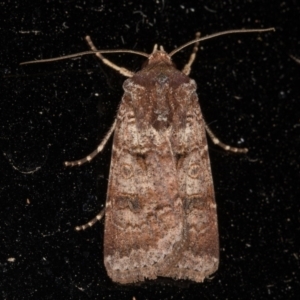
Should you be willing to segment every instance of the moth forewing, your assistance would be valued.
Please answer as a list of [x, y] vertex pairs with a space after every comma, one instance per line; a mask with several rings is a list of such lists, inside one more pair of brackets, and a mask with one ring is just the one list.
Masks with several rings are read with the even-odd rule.
[[195, 82], [174, 67], [168, 55], [162, 51], [157, 51], [151, 54], [147, 65], [124, 83], [124, 95], [117, 116], [117, 123], [115, 131], [106, 210], [104, 248], [104, 262], [109, 275], [114, 282], [125, 283], [142, 281], [146, 278], [154, 279], [158, 276], [171, 277], [178, 279], [188, 279], [199, 282], [214, 272], [218, 266], [218, 236], [213, 188], [204, 125], [198, 101]]

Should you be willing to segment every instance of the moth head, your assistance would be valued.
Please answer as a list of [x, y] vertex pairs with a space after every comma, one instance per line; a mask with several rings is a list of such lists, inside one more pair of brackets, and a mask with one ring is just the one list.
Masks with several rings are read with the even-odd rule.
[[155, 44], [152, 52], [149, 56], [147, 61], [146, 64], [147, 65], [159, 63], [166, 63], [171, 65], [172, 63], [171, 58], [168, 53], [165, 52], [163, 46], [160, 46], [159, 50], [157, 44]]

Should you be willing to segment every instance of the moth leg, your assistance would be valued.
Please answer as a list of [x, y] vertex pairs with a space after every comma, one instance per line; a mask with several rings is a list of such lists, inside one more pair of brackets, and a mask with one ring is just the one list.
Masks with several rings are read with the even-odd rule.
[[[191, 66], [193, 63], [196, 57], [196, 55], [198, 51], [199, 42], [195, 43], [191, 54], [188, 62], [184, 67], [182, 70], [182, 71], [185, 75], [189, 75], [191, 70]], [[197, 32], [196, 35], [196, 39], [199, 38], [200, 38], [200, 32]]]
[[299, 59], [292, 55], [289, 56], [295, 61], [300, 64], [300, 59]]
[[75, 229], [77, 231], [85, 230], [86, 228], [91, 227], [97, 222], [101, 220], [105, 214], [105, 208], [103, 208], [100, 213], [95, 216], [95, 217], [85, 224], [84, 225], [76, 226]]
[[[105, 64], [118, 72], [122, 75], [123, 75], [127, 77], [132, 77], [134, 74], [134, 72], [132, 72], [126, 69], [127, 68], [120, 67], [116, 65], [109, 60], [104, 57], [101, 53], [95, 53], [96, 56]], [[96, 48], [91, 40], [90, 36], [86, 36], [86, 38], [85, 38], [92, 51], [98, 51], [98, 49]]]
[[64, 165], [67, 166], [72, 166], [81, 165], [92, 160], [96, 155], [102, 151], [108, 140], [111, 136], [113, 132], [115, 129], [116, 124], [116, 120], [115, 120], [112, 126], [100, 144], [94, 151], [87, 156], [79, 160], [73, 161], [68, 161], [64, 162]]
[[248, 149], [246, 148], [238, 148], [230, 146], [221, 142], [214, 134], [206, 124], [205, 125], [206, 130], [212, 141], [215, 145], [217, 145], [227, 151], [230, 151], [236, 153], [247, 153], [248, 151]]

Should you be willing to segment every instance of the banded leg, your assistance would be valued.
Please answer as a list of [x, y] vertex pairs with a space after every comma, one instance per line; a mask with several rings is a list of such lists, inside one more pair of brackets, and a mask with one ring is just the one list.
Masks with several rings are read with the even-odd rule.
[[[118, 72], [123, 75], [127, 77], [132, 77], [134, 74], [134, 72], [132, 72], [126, 69], [127, 68], [120, 67], [116, 65], [109, 60], [105, 58], [100, 52], [94, 54], [105, 64]], [[98, 49], [96, 48], [91, 40], [90, 36], [86, 36], [86, 40], [92, 51], [98, 51]]]
[[292, 55], [289, 56], [295, 61], [300, 64], [300, 59]]
[[[97, 148], [96, 150], [95, 150], [90, 154], [86, 157], [80, 160], [75, 161], [65, 162], [65, 166], [72, 166], [84, 164], [84, 163], [92, 160], [96, 155], [102, 151], [108, 140], [112, 134], [115, 128], [116, 124], [116, 119], [109, 131], [106, 135], [103, 140]], [[116, 70], [123, 75], [127, 77], [132, 77], [134, 73], [124, 68], [119, 67], [108, 60], [102, 55], [100, 53], [96, 53], [96, 55], [103, 63]], [[95, 223], [101, 220], [105, 214], [105, 208], [104, 208], [95, 217], [85, 224], [83, 225], [77, 226], [76, 225], [75, 230], [79, 231], [87, 229], [88, 227], [92, 227]], [[87, 36], [86, 39], [88, 43], [88, 44], [93, 51], [97, 51], [97, 49], [94, 45], [89, 36]]]
[[105, 214], [105, 208], [103, 208], [100, 212], [100, 213], [95, 216], [95, 217], [85, 224], [84, 225], [76, 226], [75, 229], [77, 231], [85, 230], [86, 228], [91, 227], [97, 222], [101, 220]]
[[64, 162], [65, 167], [66, 166], [70, 166], [72, 167], [77, 165], [81, 165], [92, 160], [96, 155], [102, 151], [108, 140], [111, 136], [113, 132], [115, 129], [116, 124], [116, 120], [115, 120], [112, 126], [100, 144], [94, 151], [87, 156], [79, 160], [73, 161], [68, 161]]
[[[191, 66], [193, 63], [196, 57], [196, 55], [198, 51], [199, 42], [198, 42], [196, 43], [195, 43], [191, 54], [188, 62], [184, 67], [182, 71], [185, 75], [189, 75], [191, 70]], [[200, 32], [198, 32], [197, 31], [195, 39], [196, 37], [196, 39], [200, 38]]]
[[205, 125], [206, 130], [212, 141], [215, 145], [217, 145], [227, 151], [230, 151], [236, 153], [247, 153], [248, 151], [248, 149], [246, 148], [238, 148], [230, 146], [221, 142], [214, 134], [206, 124]]

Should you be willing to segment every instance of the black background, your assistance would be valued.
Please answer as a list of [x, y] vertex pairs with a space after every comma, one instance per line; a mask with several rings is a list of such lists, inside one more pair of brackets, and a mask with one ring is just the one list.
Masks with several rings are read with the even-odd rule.
[[[183, 1], [157, 0], [132, 1], [128, 0], [108, 1], [45, 1], [0, 1], [1, 43], [0, 54], [1, 88], [0, 123], [0, 206], [0, 299], [133, 299], [205, 299], [295, 299], [299, 288], [299, 250], [295, 241], [299, 234], [299, 170], [300, 118], [299, 91], [300, 65], [290, 55], [300, 58], [300, 1]], [[63, 161], [81, 158], [94, 150], [113, 122], [122, 94], [123, 77], [102, 64], [92, 56], [59, 62], [19, 67], [20, 62], [36, 59], [49, 58], [89, 50], [83, 38], [89, 34], [99, 49], [135, 49], [151, 53], [154, 43], [162, 44], [168, 52], [193, 38], [196, 30], [205, 35], [231, 29], [276, 27], [276, 32], [261, 34], [241, 34], [221, 37], [203, 42], [191, 74], [198, 84], [198, 94], [205, 120], [221, 140], [234, 146], [240, 145], [250, 150], [247, 155], [229, 154], [209, 142], [219, 220], [221, 260], [219, 269], [213, 277], [200, 284], [171, 281], [148, 282], [140, 286], [123, 287], [111, 282], [106, 273], [103, 263], [103, 222], [84, 232], [74, 232], [74, 227], [88, 221], [100, 211], [105, 202], [111, 151], [111, 140], [102, 154], [91, 163], [75, 168], [63, 168]], [[108, 56], [113, 62], [136, 72], [143, 62], [143, 58], [128, 54]], [[187, 60], [191, 49], [187, 49], [174, 56], [175, 62], [180, 69]]]

